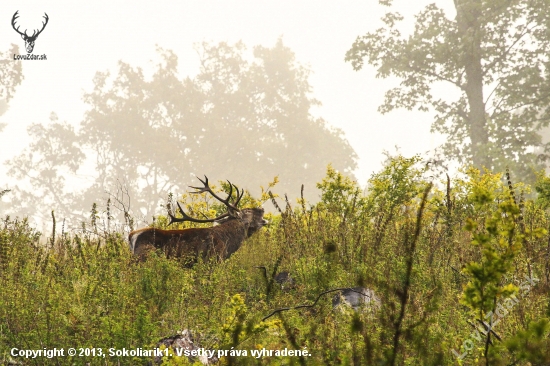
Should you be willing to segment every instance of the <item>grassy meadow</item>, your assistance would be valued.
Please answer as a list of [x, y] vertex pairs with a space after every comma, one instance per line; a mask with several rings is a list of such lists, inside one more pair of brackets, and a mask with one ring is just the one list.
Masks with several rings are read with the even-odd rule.
[[[0, 223], [0, 364], [45, 365], [149, 365], [151, 357], [79, 356], [23, 358], [10, 356], [11, 349], [95, 348], [152, 349], [161, 338], [189, 329], [202, 349], [232, 351], [218, 361], [225, 365], [550, 365], [550, 235], [550, 180], [542, 175], [535, 187], [527, 187], [516, 177], [465, 168], [459, 178], [431, 181], [418, 158], [396, 157], [370, 179], [367, 192], [363, 192], [354, 182], [329, 167], [325, 179], [318, 184], [322, 199], [315, 206], [303, 201], [285, 202], [283, 193], [277, 200], [280, 212], [268, 215], [271, 224], [247, 240], [231, 258], [221, 263], [201, 262], [188, 269], [177, 260], [154, 254], [144, 263], [136, 263], [128, 249], [127, 234], [99, 228], [95, 219], [83, 226], [81, 232], [63, 233], [58, 221], [56, 231], [45, 246], [39, 244], [40, 233], [28, 226], [26, 219], [5, 217]], [[358, 286], [373, 289], [381, 301], [381, 309], [332, 309], [332, 293], [318, 296], [331, 289]], [[308, 356], [251, 356], [251, 350], [307, 350]], [[274, 280], [275, 273], [289, 271], [295, 284], [282, 289]], [[184, 357], [164, 357], [163, 365], [201, 364]], [[165, 217], [155, 221], [159, 227], [166, 227]], [[247, 350], [247, 356], [234, 356], [237, 350]]]

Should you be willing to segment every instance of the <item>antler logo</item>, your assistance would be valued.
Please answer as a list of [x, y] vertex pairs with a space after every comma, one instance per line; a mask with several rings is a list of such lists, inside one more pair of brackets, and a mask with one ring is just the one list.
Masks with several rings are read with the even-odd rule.
[[25, 47], [28, 54], [32, 53], [34, 48], [35, 42], [39, 34], [43, 31], [47, 24], [49, 19], [48, 14], [44, 13], [45, 22], [43, 22], [42, 29], [38, 30], [34, 30], [32, 35], [30, 37], [27, 33], [27, 29], [23, 33], [19, 31], [19, 25], [16, 29], [16, 20], [19, 16], [17, 10], [12, 18], [12, 26], [16, 32], [20, 34], [22, 38], [25, 42]]

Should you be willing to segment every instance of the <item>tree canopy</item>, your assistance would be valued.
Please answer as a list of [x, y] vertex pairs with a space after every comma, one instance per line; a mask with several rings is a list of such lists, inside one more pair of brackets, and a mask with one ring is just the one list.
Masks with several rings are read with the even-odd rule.
[[[541, 141], [540, 129], [547, 127], [550, 121], [550, 31], [550, 5], [547, 0], [454, 0], [456, 15], [453, 19], [435, 4], [427, 5], [416, 17], [414, 31], [408, 37], [402, 34], [399, 23], [405, 18], [397, 12], [389, 11], [382, 19], [384, 26], [357, 39], [345, 56], [355, 70], [361, 70], [366, 62], [377, 68], [377, 77], [385, 78], [394, 76], [401, 80], [399, 86], [386, 91], [384, 103], [378, 109], [385, 114], [396, 108], [416, 109], [435, 112], [432, 130], [448, 136], [442, 150], [446, 156], [459, 161], [502, 171], [508, 164], [520, 177], [534, 176], [534, 169], [540, 169], [550, 150], [549, 142]], [[459, 92], [445, 95], [439, 91], [442, 83]], [[391, 7], [392, 0], [380, 0], [380, 4]]]
[[[146, 77], [142, 69], [120, 61], [117, 75], [113, 78], [109, 72], [97, 72], [93, 90], [83, 95], [88, 108], [77, 129], [53, 116], [49, 124], [31, 126], [34, 142], [24, 153], [11, 161], [9, 173], [17, 178], [29, 180], [33, 188], [27, 191], [18, 189], [20, 208], [32, 206], [33, 196], [39, 192], [67, 216], [64, 206], [74, 210], [86, 210], [121, 183], [126, 187], [134, 208], [151, 218], [168, 192], [182, 193], [187, 185], [196, 183], [195, 176], [208, 175], [212, 181], [228, 179], [240, 186], [256, 192], [279, 175], [279, 191], [297, 196], [303, 183], [313, 191], [316, 182], [322, 178], [329, 163], [337, 170], [351, 174], [356, 166], [356, 155], [340, 130], [329, 128], [324, 120], [311, 116], [310, 108], [320, 102], [311, 97], [311, 87], [308, 81], [310, 71], [296, 61], [294, 53], [279, 40], [272, 48], [256, 46], [250, 56], [243, 44], [203, 44], [198, 47], [201, 68], [195, 77], [178, 78], [178, 58], [172, 51], [159, 49], [160, 60], [151, 78]], [[67, 174], [81, 173], [91, 159], [96, 167], [92, 185], [75, 194], [68, 194], [65, 186]]]
[[[17, 85], [20, 85], [23, 79], [22, 68], [22, 61], [15, 62], [10, 55], [17, 54], [19, 51], [18, 46], [12, 44], [10, 50], [0, 54], [0, 59], [3, 59], [0, 63], [0, 116], [5, 113], [10, 99], [14, 96]], [[0, 131], [3, 127], [0, 123]]]

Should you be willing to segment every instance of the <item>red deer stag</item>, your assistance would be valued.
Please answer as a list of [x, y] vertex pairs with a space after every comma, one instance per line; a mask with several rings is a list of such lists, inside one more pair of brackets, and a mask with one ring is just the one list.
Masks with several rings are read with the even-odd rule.
[[[219, 225], [207, 228], [191, 228], [180, 230], [167, 230], [148, 228], [132, 231], [129, 235], [130, 248], [138, 258], [144, 259], [147, 253], [152, 250], [161, 249], [167, 257], [183, 258], [187, 257], [192, 260], [191, 265], [200, 255], [204, 259], [215, 257], [219, 260], [224, 260], [228, 258], [239, 249], [244, 240], [266, 225], [267, 221], [263, 219], [264, 208], [253, 208], [241, 209], [237, 207], [244, 193], [244, 189], [239, 193], [237, 186], [228, 181], [230, 189], [227, 199], [223, 199], [214, 193], [209, 186], [207, 176], [204, 181], [198, 178], [205, 187], [190, 187], [197, 190], [191, 193], [200, 193], [207, 192], [227, 207], [227, 212], [213, 219], [196, 219], [187, 215], [178, 202], [177, 205], [183, 218], [177, 218], [169, 211], [170, 223], [187, 221], [199, 223], [217, 222]], [[234, 203], [230, 202], [234, 186], [237, 192]]]

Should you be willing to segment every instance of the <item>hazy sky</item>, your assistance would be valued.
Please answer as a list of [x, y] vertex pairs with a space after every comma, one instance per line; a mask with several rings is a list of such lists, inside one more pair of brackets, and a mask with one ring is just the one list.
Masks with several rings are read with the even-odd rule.
[[[4, 161], [20, 153], [28, 144], [26, 128], [32, 123], [47, 123], [52, 111], [61, 119], [78, 125], [86, 107], [81, 98], [83, 93], [92, 89], [92, 78], [97, 71], [110, 71], [116, 74], [117, 61], [121, 60], [149, 71], [158, 59], [156, 46], [175, 51], [179, 59], [180, 77], [198, 73], [199, 59], [192, 45], [202, 41], [234, 43], [241, 40], [250, 48], [259, 44], [272, 47], [280, 36], [285, 44], [294, 51], [299, 62], [309, 66], [313, 72], [310, 81], [313, 87], [313, 95], [323, 103], [313, 114], [323, 117], [331, 125], [341, 128], [360, 158], [356, 175], [363, 186], [371, 173], [380, 169], [384, 150], [394, 152], [397, 145], [405, 156], [424, 152], [437, 146], [443, 139], [428, 133], [432, 117], [426, 113], [399, 111], [383, 116], [376, 111], [383, 98], [383, 92], [396, 84], [396, 80], [375, 79], [375, 69], [367, 65], [361, 72], [354, 72], [350, 64], [344, 62], [344, 56], [356, 37], [381, 26], [380, 17], [387, 9], [372, 0], [332, 2], [309, 1], [147, 1], [24, 1], [4, 1], [0, 2], [0, 51], [7, 51], [14, 42], [24, 54], [23, 39], [11, 28], [11, 18], [17, 9], [20, 14], [19, 24], [30, 29], [40, 26], [44, 11], [49, 15], [49, 23], [36, 42], [34, 54], [47, 54], [47, 61], [23, 61], [24, 80], [10, 104], [10, 109], [0, 117], [0, 123], [8, 124], [0, 135], [0, 189], [15, 183], [5, 176]], [[430, 1], [395, 1], [395, 8], [409, 19]], [[452, 2], [448, 0], [437, 3], [452, 12]]]

